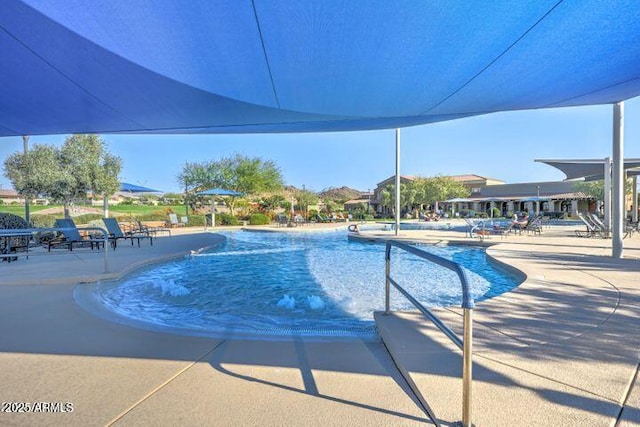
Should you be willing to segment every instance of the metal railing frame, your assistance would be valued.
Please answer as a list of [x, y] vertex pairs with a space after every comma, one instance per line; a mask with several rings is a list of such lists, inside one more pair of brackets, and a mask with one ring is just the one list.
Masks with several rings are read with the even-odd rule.
[[[385, 253], [385, 315], [390, 314], [390, 285], [392, 285], [404, 296], [423, 314], [437, 326], [463, 353], [463, 368], [462, 419], [461, 426], [466, 427], [471, 427], [472, 410], [471, 406], [472, 394], [472, 362], [473, 328], [472, 311], [474, 304], [469, 287], [469, 282], [466, 274], [459, 264], [436, 255], [425, 252], [415, 247], [395, 241], [387, 241]], [[458, 275], [462, 288], [463, 328], [463, 336], [462, 340], [433, 313], [419, 302], [395, 281], [390, 276], [391, 250], [392, 245], [426, 260], [453, 271]]]
[[[64, 233], [64, 231], [74, 230], [67, 227], [63, 228], [55, 227], [50, 228], [37, 228], [15, 229], [0, 229], [0, 237], [15, 237], [31, 235], [34, 233], [43, 232], [51, 232], [56, 231]], [[102, 235], [104, 264], [104, 273], [109, 273], [109, 266], [107, 246], [109, 242], [109, 234], [104, 228], [98, 227], [78, 227], [77, 230], [86, 231], [99, 231]]]

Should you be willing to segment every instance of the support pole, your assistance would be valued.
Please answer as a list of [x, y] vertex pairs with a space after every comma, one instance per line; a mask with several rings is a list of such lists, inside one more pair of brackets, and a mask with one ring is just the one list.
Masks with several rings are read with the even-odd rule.
[[607, 229], [607, 230], [611, 230], [611, 202], [611, 192], [612, 188], [611, 177], [612, 172], [611, 159], [609, 156], [604, 159], [604, 209], [604, 223]]
[[623, 224], [625, 212], [624, 211], [624, 157], [623, 153], [624, 139], [624, 102], [619, 102], [614, 104], [613, 115], [613, 164], [612, 169], [613, 175], [612, 186], [613, 190], [612, 199], [612, 257], [618, 259], [622, 258], [623, 248]]
[[633, 197], [632, 220], [635, 223], [639, 222], [638, 221], [638, 189], [637, 176], [634, 176], [632, 180], [632, 186], [633, 184], [632, 193]]
[[473, 337], [472, 326], [473, 322], [472, 317], [472, 309], [464, 308], [463, 312], [463, 392], [462, 427], [472, 427], [472, 422], [472, 365]]
[[396, 129], [395, 136], [396, 134], [396, 159], [395, 182], [395, 233], [396, 237], [399, 233], [400, 223], [400, 129]]
[[103, 214], [104, 218], [109, 218], [109, 208], [108, 197], [105, 193], [103, 196]]
[[[24, 204], [25, 219], [27, 223], [30, 223], [30, 202], [29, 198], [27, 194], [25, 194], [25, 206]], [[26, 157], [28, 152], [28, 142], [30, 137], [28, 136], [22, 136], [23, 142], [23, 149], [25, 161], [26, 161]], [[25, 167], [24, 173], [28, 173], [31, 171], [27, 171]]]

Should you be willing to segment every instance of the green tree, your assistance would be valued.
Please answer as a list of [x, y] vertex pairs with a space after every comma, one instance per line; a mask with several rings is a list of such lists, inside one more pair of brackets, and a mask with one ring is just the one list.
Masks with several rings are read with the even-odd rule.
[[[584, 193], [588, 197], [598, 200], [603, 201], [604, 199], [604, 180], [598, 180], [596, 181], [584, 181], [576, 182], [574, 186], [575, 191]], [[624, 187], [624, 192], [627, 196], [632, 194], [632, 179], [626, 179]]]
[[[257, 157], [251, 158], [238, 154], [216, 161], [212, 161], [201, 163], [188, 163], [183, 166], [183, 170], [178, 176], [178, 181], [184, 186], [186, 191], [195, 192], [209, 188], [222, 188], [238, 192], [247, 195], [270, 192], [281, 190], [283, 183], [281, 171], [273, 161], [266, 161]], [[236, 198], [231, 196], [227, 199], [232, 215], [234, 209]]]
[[314, 205], [318, 204], [319, 200], [318, 194], [312, 191], [303, 189], [304, 190], [299, 190], [295, 192], [294, 197], [296, 200], [300, 210], [301, 210], [307, 214], [309, 205]]
[[603, 201], [604, 199], [604, 180], [599, 180], [595, 181], [576, 182], [574, 187], [577, 192], [582, 192], [588, 197], [598, 200]]
[[[414, 182], [400, 183], [400, 204], [401, 210], [411, 211], [417, 200], [419, 195], [419, 191]], [[380, 191], [381, 201], [382, 205], [387, 206], [394, 217], [395, 217], [395, 185], [390, 184]]]
[[27, 154], [16, 152], [7, 158], [4, 165], [5, 176], [9, 179], [16, 190], [21, 194], [33, 197], [40, 195], [51, 198], [64, 204], [65, 216], [69, 217], [69, 206], [78, 199], [85, 199], [88, 192], [107, 196], [116, 192], [119, 188], [118, 175], [121, 169], [121, 159], [107, 152], [105, 143], [98, 135], [73, 135], [66, 138], [64, 143], [60, 148], [45, 144], [36, 144]]
[[417, 187], [416, 191], [418, 194], [417, 199], [424, 204], [434, 204], [448, 199], [460, 197], [468, 197], [471, 191], [461, 183], [449, 177], [443, 176], [435, 176], [437, 177], [423, 178], [419, 178], [414, 182]]

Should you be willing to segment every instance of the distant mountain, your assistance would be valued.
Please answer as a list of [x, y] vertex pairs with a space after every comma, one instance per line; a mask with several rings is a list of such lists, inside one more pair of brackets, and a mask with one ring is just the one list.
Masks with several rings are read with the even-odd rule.
[[361, 196], [362, 192], [345, 186], [338, 188], [332, 187], [324, 190], [319, 193], [319, 197], [324, 200], [325, 199], [329, 199], [335, 201], [340, 201], [344, 202], [352, 199], [356, 199]]

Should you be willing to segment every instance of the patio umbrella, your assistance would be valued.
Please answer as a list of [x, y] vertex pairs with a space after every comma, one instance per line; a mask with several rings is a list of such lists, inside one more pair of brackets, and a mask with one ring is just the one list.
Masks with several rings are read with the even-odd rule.
[[[213, 188], [211, 189], [205, 190], [195, 193], [196, 195], [207, 196], [222, 196], [232, 196], [234, 197], [243, 195], [242, 194], [233, 190], [224, 189], [220, 188]], [[211, 213], [212, 217], [212, 227], [215, 227], [215, 208], [213, 204], [212, 205]]]
[[[124, 182], [121, 182], [120, 188], [119, 192], [127, 192], [132, 194], [135, 193], [161, 193], [161, 191], [154, 189]], [[106, 196], [104, 202], [104, 217], [107, 218], [109, 213], [108, 210], [108, 201]]]

